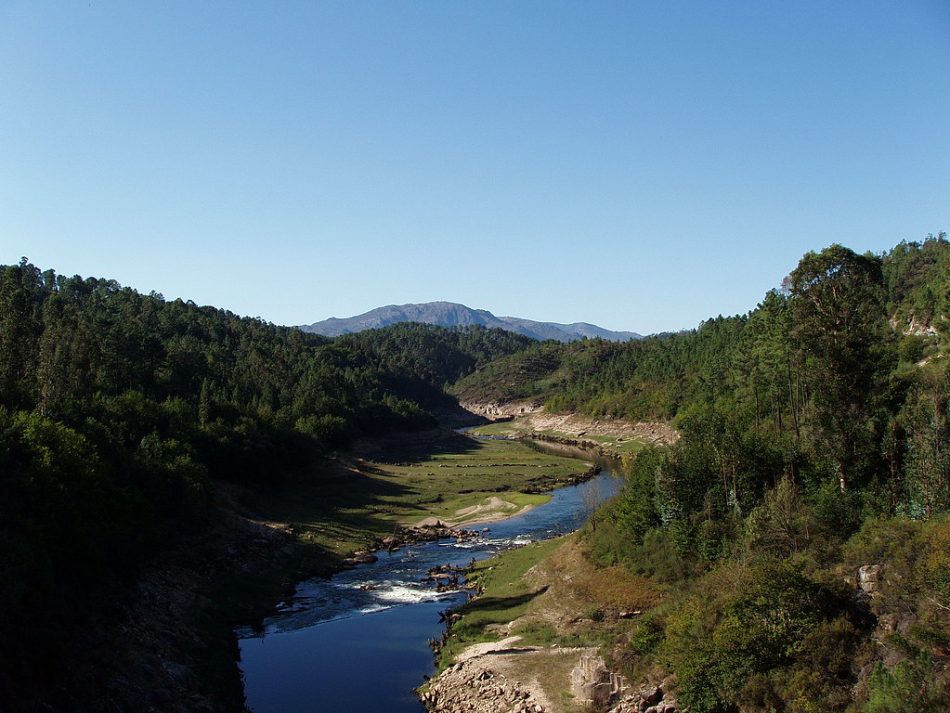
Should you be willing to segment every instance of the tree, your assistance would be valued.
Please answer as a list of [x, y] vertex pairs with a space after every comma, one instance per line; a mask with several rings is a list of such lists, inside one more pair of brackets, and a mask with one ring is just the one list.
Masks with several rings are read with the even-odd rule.
[[950, 370], [926, 369], [922, 374], [920, 386], [909, 400], [909, 420], [910, 432], [906, 466], [908, 510], [912, 516], [928, 519], [950, 507], [950, 396]]
[[819, 445], [828, 452], [834, 461], [841, 490], [846, 490], [860, 454], [875, 450], [860, 447], [868, 432], [867, 423], [877, 390], [884, 355], [880, 345], [886, 341], [887, 327], [884, 306], [884, 286], [880, 259], [869, 255], [859, 255], [837, 243], [819, 253], [808, 252], [788, 278], [793, 310], [793, 334], [799, 359], [809, 377], [815, 410]]

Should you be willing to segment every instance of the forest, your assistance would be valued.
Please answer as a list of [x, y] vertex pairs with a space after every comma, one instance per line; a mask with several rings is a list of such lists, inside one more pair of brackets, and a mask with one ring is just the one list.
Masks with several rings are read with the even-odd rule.
[[24, 261], [0, 269], [0, 571], [0, 692], [41, 686], [62, 664], [63, 646], [130, 590], [143, 563], [160, 551], [168, 531], [189, 531], [199, 537], [218, 482], [235, 481], [261, 487], [277, 485], [282, 474], [365, 435], [432, 427], [447, 400], [442, 387], [495, 358], [527, 347], [529, 339], [506, 331], [477, 328], [452, 331], [412, 323], [332, 340], [193, 303], [140, 294], [111, 280], [59, 276]]
[[[492, 363], [458, 382], [453, 391], [463, 399], [542, 401], [548, 411], [577, 411], [599, 417], [673, 420], [682, 436], [673, 446], [646, 450], [627, 459], [627, 484], [621, 499], [601, 513], [587, 540], [593, 557], [604, 566], [620, 564], [667, 587], [664, 602], [641, 619], [629, 640], [616, 642], [614, 665], [637, 681], [660, 669], [676, 675], [678, 700], [695, 713], [722, 711], [933, 711], [950, 709], [950, 416], [950, 371], [946, 358], [950, 326], [950, 244], [942, 234], [919, 243], [902, 243], [883, 256], [861, 255], [838, 245], [805, 256], [782, 284], [745, 316], [711, 318], [694, 331], [624, 344], [586, 342], [563, 346], [542, 344]], [[855, 597], [859, 568], [864, 567], [875, 597]]]
[[[61, 276], [27, 262], [0, 268], [0, 570], [0, 691], [13, 696], [56, 674], [68, 641], [132, 587], [140, 570], [162, 548], [163, 534], [171, 528], [201, 538], [203, 518], [223, 481], [278, 486], [282, 472], [344, 447], [360, 436], [430, 428], [460, 400], [535, 401], [550, 411], [673, 422], [682, 436], [676, 444], [626, 458], [627, 486], [586, 535], [593, 559], [605, 565], [621, 563], [677, 592], [640, 621], [629, 641], [617, 642], [615, 664], [633, 678], [661, 668], [676, 673], [680, 699], [692, 711], [942, 710], [950, 706], [947, 663], [950, 658], [950, 367], [950, 244], [942, 233], [879, 255], [859, 254], [839, 245], [805, 255], [789, 276], [746, 315], [710, 318], [694, 330], [620, 344], [590, 339], [563, 345], [484, 328], [452, 330], [409, 323], [331, 339], [126, 287], [112, 280]], [[851, 595], [858, 566], [885, 563], [904, 585], [883, 591], [874, 609]], [[882, 655], [873, 632], [887, 616], [893, 628]]]

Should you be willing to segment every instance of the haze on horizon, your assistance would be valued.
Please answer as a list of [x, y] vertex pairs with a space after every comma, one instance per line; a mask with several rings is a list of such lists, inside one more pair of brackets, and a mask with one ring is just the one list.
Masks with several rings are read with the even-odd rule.
[[57, 272], [114, 278], [143, 292], [152, 290], [288, 325], [355, 315], [383, 305], [449, 300], [502, 315], [647, 333], [692, 327], [708, 316], [746, 312], [790, 271], [804, 252], [836, 243], [876, 252], [950, 227], [950, 41], [950, 8], [942, 2], [765, 5], [749, 0], [720, 3], [287, 3], [62, 3], [13, 0], [0, 6], [0, 201], [0, 264], [29, 260]]

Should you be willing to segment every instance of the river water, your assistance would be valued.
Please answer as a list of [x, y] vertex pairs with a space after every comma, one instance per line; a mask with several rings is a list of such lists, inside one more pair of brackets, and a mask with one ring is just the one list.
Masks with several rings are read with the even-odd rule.
[[491, 528], [482, 538], [464, 542], [440, 541], [378, 554], [379, 561], [339, 573], [330, 579], [318, 578], [300, 583], [291, 601], [263, 623], [263, 631], [242, 630], [238, 633], [247, 704], [254, 713], [375, 713], [419, 713], [424, 709], [412, 691], [435, 671], [428, 639], [439, 637], [443, 629], [438, 614], [465, 601], [465, 592], [438, 593], [426, 576], [429, 569], [442, 564], [462, 565], [492, 556], [502, 550], [570, 532], [586, 521], [592, 500], [604, 501], [618, 492], [621, 481], [606, 470], [588, 482], [555, 490], [550, 502], [515, 517], [485, 525], [467, 525], [471, 529]]

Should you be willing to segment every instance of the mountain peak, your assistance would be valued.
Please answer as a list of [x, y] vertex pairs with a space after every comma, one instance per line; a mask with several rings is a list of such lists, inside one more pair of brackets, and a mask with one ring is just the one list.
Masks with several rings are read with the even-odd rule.
[[332, 318], [300, 327], [304, 331], [311, 332], [331, 337], [382, 327], [403, 322], [418, 322], [447, 327], [475, 325], [508, 330], [540, 340], [573, 341], [587, 337], [597, 337], [613, 341], [625, 341], [642, 337], [638, 333], [611, 331], [586, 322], [566, 324], [551, 322], [542, 322], [516, 317], [498, 317], [487, 310], [470, 308], [462, 304], [444, 301], [414, 304], [392, 305], [377, 308], [363, 314], [347, 318]]

